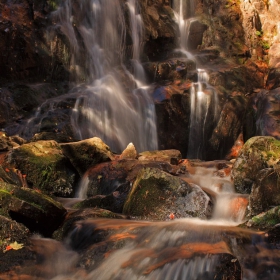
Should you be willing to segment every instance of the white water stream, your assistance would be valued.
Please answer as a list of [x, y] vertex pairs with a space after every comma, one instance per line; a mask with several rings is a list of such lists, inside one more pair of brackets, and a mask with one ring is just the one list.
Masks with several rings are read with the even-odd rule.
[[[218, 97], [213, 87], [208, 83], [209, 77], [206, 71], [202, 68], [197, 68], [197, 82], [193, 83], [191, 90], [191, 108], [189, 132], [188, 151], [187, 158], [194, 159], [194, 158], [205, 159], [205, 144], [207, 140], [205, 133], [207, 124], [207, 118], [211, 108], [214, 113], [211, 120], [212, 122], [217, 120], [218, 112]], [[197, 63], [195, 56], [189, 49], [190, 32], [191, 26], [194, 23], [198, 20], [195, 16], [195, 1], [191, 0], [173, 0], [173, 7], [176, 12], [176, 19], [179, 27], [180, 39], [180, 49], [176, 51]]]
[[[76, 85], [67, 96], [47, 101], [44, 107], [38, 108], [36, 116], [30, 120], [24, 131], [33, 134], [40, 131], [41, 122], [55, 110], [62, 99], [72, 98], [76, 100], [71, 119], [72, 128], [75, 134], [75, 138], [80, 140], [92, 137], [100, 137], [115, 152], [121, 152], [131, 141], [135, 146], [138, 152], [157, 149], [157, 138], [156, 119], [154, 105], [149, 93], [149, 87], [146, 83], [143, 67], [140, 62], [141, 46], [144, 39], [143, 26], [137, 0], [130, 0], [126, 2], [119, 0], [83, 0], [79, 1], [67, 0], [61, 4], [58, 10], [53, 13], [54, 26], [50, 32], [55, 39], [57, 32], [62, 32], [68, 39], [71, 51], [70, 65], [69, 69]], [[130, 35], [132, 43], [132, 53], [130, 58], [125, 49], [125, 42]], [[129, 70], [124, 64], [130, 65]], [[127, 23], [130, 29], [126, 28]], [[128, 22], [125, 21], [128, 16]]]

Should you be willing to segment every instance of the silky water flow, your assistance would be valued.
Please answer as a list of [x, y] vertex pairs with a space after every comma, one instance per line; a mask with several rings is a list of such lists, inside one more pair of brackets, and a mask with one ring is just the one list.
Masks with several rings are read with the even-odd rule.
[[[115, 152], [121, 152], [131, 141], [135, 146], [138, 152], [157, 149], [157, 135], [155, 109], [153, 101], [149, 94], [149, 87], [146, 82], [144, 71], [140, 61], [141, 47], [144, 39], [143, 26], [137, 0], [130, 0], [125, 3], [127, 8], [123, 8], [123, 1], [117, 0], [83, 0], [78, 2], [70, 0], [66, 0], [52, 15], [52, 19], [55, 24], [49, 31], [49, 36], [54, 42], [58, 32], [62, 32], [68, 40], [70, 45], [70, 72], [75, 85], [67, 95], [49, 100], [39, 107], [34, 117], [30, 119], [22, 134], [25, 138], [32, 137], [36, 132], [40, 132], [44, 121], [54, 115], [56, 109], [60, 107], [63, 101], [74, 100], [74, 106], [71, 117], [71, 125], [75, 138], [80, 140], [92, 137], [99, 137]], [[129, 70], [124, 64], [127, 59], [128, 51], [125, 47], [125, 41], [127, 36], [131, 37], [132, 42], [130, 58], [125, 64], [130, 65]], [[127, 10], [129, 21], [129, 31], [126, 30], [125, 10]]]
[[[268, 265], [264, 275], [270, 279], [278, 279], [272, 264], [280, 258], [280, 254], [266, 244], [263, 234], [235, 227], [243, 220], [246, 204], [239, 203], [240, 207], [234, 212], [231, 207], [232, 201], [244, 198], [235, 194], [229, 177], [220, 178], [213, 166], [196, 166], [189, 177], [182, 179], [200, 186], [213, 197], [214, 210], [213, 218], [207, 221], [191, 218], [170, 220], [166, 216], [166, 221], [158, 222], [115, 219], [91, 219], [77, 222], [74, 228], [70, 230], [67, 237], [61, 242], [49, 239], [34, 237], [32, 241], [34, 247], [46, 248], [44, 252], [53, 247], [58, 248], [46, 257], [41, 265], [52, 271], [52, 280], [80, 279], [93, 280], [131, 280], [135, 279], [166, 280], [231, 279], [234, 274], [239, 279], [248, 280], [258, 279], [259, 266]], [[75, 102], [72, 117], [72, 123], [79, 139], [98, 136], [114, 150], [121, 150], [131, 141], [140, 150], [152, 150], [157, 148], [154, 106], [149, 97], [143, 69], [139, 61], [143, 31], [141, 19], [136, 0], [126, 1], [129, 18], [132, 43], [131, 69], [127, 69], [123, 64], [125, 30], [125, 20], [120, 0], [91, 0], [74, 1], [66, 0], [54, 14], [57, 28], [67, 36], [71, 45], [71, 70], [78, 82], [67, 96], [48, 101], [39, 108], [36, 117], [30, 120], [29, 127], [39, 130], [41, 122], [49, 110], [54, 110], [64, 98], [73, 98]], [[207, 73], [202, 69], [198, 69], [198, 82], [193, 84], [191, 99], [191, 128], [200, 127], [201, 131], [190, 132], [190, 146], [196, 137], [203, 139], [203, 130], [209, 105], [215, 93], [205, 94], [205, 88], [209, 89]], [[174, 0], [175, 10], [179, 7], [178, 24], [181, 31], [181, 52], [193, 60], [194, 56], [188, 51], [186, 40], [190, 22], [196, 19], [185, 20], [184, 6], [187, 2]], [[85, 174], [78, 195], [80, 199], [85, 199], [89, 180]], [[190, 157], [200, 157], [203, 143]], [[130, 87], [123, 88], [122, 79], [128, 80]], [[199, 135], [192, 138], [195, 132]]]

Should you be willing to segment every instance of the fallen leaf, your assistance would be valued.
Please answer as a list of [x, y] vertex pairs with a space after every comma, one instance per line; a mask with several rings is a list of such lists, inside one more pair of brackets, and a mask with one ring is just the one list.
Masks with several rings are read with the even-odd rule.
[[23, 244], [19, 243], [17, 243], [17, 241], [14, 242], [8, 245], [4, 251], [5, 252], [11, 250], [18, 250], [23, 248], [24, 246]]

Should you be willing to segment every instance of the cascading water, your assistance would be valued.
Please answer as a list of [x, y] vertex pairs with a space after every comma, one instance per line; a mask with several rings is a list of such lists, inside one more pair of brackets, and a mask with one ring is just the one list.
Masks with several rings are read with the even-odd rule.
[[[96, 136], [102, 139], [114, 152], [121, 152], [132, 141], [138, 151], [151, 150], [157, 149], [157, 135], [154, 104], [148, 93], [148, 87], [145, 83], [144, 71], [139, 60], [141, 50], [140, 46], [143, 41], [143, 28], [137, 0], [130, 0], [126, 2], [118, 0], [114, 1], [108, 0], [83, 0], [79, 2], [68, 0], [63, 2], [60, 8], [53, 13], [53, 20], [56, 24], [52, 31], [55, 36], [57, 30], [62, 33], [68, 38], [71, 49], [70, 71], [77, 84], [65, 98], [75, 98], [76, 100], [71, 118], [71, 124], [76, 137], [79, 140]], [[40, 108], [36, 115], [38, 125], [34, 127], [34, 121], [30, 121], [29, 128], [25, 129], [27, 131], [31, 129], [33, 134], [39, 130], [41, 121], [45, 116], [44, 111]], [[124, 61], [125, 51], [125, 41], [130, 34], [132, 46], [132, 59]], [[130, 71], [124, 66], [124, 62], [131, 64]], [[125, 15], [127, 9], [129, 23], [126, 22]], [[130, 26], [129, 35], [126, 30], [126, 23]], [[52, 104], [56, 107], [56, 100], [51, 100]]]
[[[197, 74], [198, 78], [196, 83], [193, 83], [191, 90], [191, 104], [190, 125], [189, 132], [188, 151], [187, 158], [194, 158], [205, 159], [205, 144], [207, 140], [205, 137], [206, 122], [210, 109], [214, 112], [212, 121], [216, 121], [217, 117], [218, 101], [217, 95], [213, 87], [211, 87], [208, 83], [209, 78], [207, 72], [203, 69], [197, 69]], [[195, 9], [194, 1], [174, 0], [173, 7], [176, 12], [176, 19], [179, 27], [180, 37], [180, 49], [176, 51], [180, 53], [197, 63], [195, 56], [189, 51], [189, 36], [192, 23], [196, 22], [197, 18], [194, 17]]]

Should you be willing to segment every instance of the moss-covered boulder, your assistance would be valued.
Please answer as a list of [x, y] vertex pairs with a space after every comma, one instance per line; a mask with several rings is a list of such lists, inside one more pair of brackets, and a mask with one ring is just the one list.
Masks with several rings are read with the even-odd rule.
[[129, 215], [156, 220], [166, 220], [172, 213], [176, 218], [187, 217], [198, 217], [204, 219], [210, 216], [211, 211], [210, 198], [204, 193], [200, 187], [194, 184], [189, 184], [181, 179], [155, 168], [144, 168], [139, 173], [128, 196], [124, 206], [123, 213]]
[[54, 200], [48, 196], [41, 193], [37, 191], [27, 188], [20, 188], [14, 185], [8, 184], [0, 181], [0, 203], [1, 215], [12, 218], [18, 222], [22, 223], [32, 231], [38, 231], [46, 235], [50, 235], [60, 225], [64, 218], [66, 211], [64, 207], [58, 202]]
[[110, 149], [101, 139], [97, 137], [92, 138], [76, 142], [66, 143], [60, 145], [62, 149], [64, 154], [69, 158], [72, 164], [77, 170], [81, 176], [86, 172], [88, 168], [99, 163], [106, 162], [114, 159], [114, 156]]
[[75, 184], [78, 177], [76, 172], [67, 158], [63, 155], [62, 150], [57, 142], [52, 140], [47, 141], [40, 141], [28, 143], [12, 150], [9, 156], [10, 163], [20, 170], [22, 174], [26, 176], [27, 184], [34, 189], [38, 189], [47, 194], [65, 197], [73, 196], [75, 187]]
[[246, 226], [251, 228], [254, 229], [263, 230], [267, 230], [271, 229], [276, 225], [280, 223], [280, 206], [277, 206], [267, 211], [253, 217], [247, 222], [245, 224]]
[[249, 197], [249, 207], [248, 216], [251, 217], [259, 214], [270, 209], [274, 206], [280, 205], [280, 186], [279, 175], [280, 169], [267, 168], [260, 171], [257, 175], [256, 180], [253, 185], [251, 193]]
[[240, 153], [235, 162], [232, 169], [232, 179], [233, 177], [235, 187], [237, 192], [250, 194], [252, 186], [256, 179], [259, 171], [263, 169], [273, 167], [280, 162], [280, 142], [273, 137], [267, 136], [257, 136], [251, 138], [246, 142], [242, 148]]

